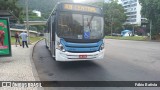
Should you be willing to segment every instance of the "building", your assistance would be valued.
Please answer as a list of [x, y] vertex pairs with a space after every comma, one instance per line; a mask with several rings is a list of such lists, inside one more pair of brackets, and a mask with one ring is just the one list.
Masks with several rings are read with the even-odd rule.
[[128, 18], [127, 19], [125, 23], [126, 24], [132, 24], [140, 26], [141, 24], [141, 6], [139, 2], [139, 0], [121, 0], [121, 3], [124, 8], [126, 12], [125, 12]]
[[121, 0], [104, 0], [105, 3], [111, 3], [113, 1], [117, 1], [118, 4], [121, 4]]
[[41, 12], [36, 10], [31, 11], [34, 13], [39, 17], [41, 17]]
[[104, 0], [105, 3], [109, 3], [113, 0]]

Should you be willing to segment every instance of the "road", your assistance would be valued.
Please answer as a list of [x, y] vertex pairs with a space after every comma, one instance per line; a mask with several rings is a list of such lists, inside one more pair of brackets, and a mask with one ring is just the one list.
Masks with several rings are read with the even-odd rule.
[[[160, 48], [160, 43], [158, 42], [133, 41], [123, 40], [116, 40], [106, 39], [105, 41], [105, 45], [106, 49], [105, 52], [105, 56], [103, 60], [92, 61], [72, 62], [58, 62], [54, 61], [50, 54], [48, 50], [46, 49], [44, 40], [39, 42], [35, 47], [33, 57], [34, 61], [40, 80], [45, 81], [160, 81], [160, 54], [159, 56]], [[105, 87], [101, 88], [93, 88], [95, 87], [89, 88], [55, 88], [54, 86], [54, 90], [84, 90], [136, 90], [160, 90], [160, 88], [120, 88], [116, 87], [110, 88]], [[49, 90], [49, 88], [45, 89]]]

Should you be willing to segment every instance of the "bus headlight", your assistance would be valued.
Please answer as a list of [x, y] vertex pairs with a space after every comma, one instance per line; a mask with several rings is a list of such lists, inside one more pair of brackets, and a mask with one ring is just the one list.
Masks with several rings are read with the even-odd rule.
[[103, 50], [104, 48], [104, 44], [102, 44], [100, 48], [100, 50]]
[[58, 42], [57, 44], [57, 48], [62, 51], [64, 52], [65, 50], [63, 46], [63, 45]]

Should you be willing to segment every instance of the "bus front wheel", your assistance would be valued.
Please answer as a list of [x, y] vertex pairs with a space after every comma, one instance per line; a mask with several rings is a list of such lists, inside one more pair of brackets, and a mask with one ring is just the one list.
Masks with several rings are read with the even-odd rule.
[[47, 40], [45, 38], [45, 43], [47, 50], [49, 47], [47, 45]]

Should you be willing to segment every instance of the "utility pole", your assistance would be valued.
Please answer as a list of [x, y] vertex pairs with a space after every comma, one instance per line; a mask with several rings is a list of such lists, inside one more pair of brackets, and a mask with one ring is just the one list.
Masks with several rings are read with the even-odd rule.
[[28, 43], [30, 43], [30, 40], [29, 35], [30, 37], [29, 32], [29, 27], [28, 20], [29, 22], [28, 17], [28, 0], [24, 0], [26, 1], [26, 28], [28, 36]]
[[111, 35], [112, 37], [112, 33], [113, 25], [113, 17], [111, 15]]
[[152, 20], [150, 20], [150, 40], [152, 40]]
[[133, 26], [133, 37], [135, 35], [134, 24], [132, 24]]
[[103, 6], [102, 7], [104, 13], [104, 6], [105, 0], [101, 1], [103, 2]]
[[[112, 35], [113, 23], [113, 11], [111, 11], [111, 16], [110, 14], [111, 22], [111, 37]], [[114, 9], [112, 4], [111, 2], [110, 10], [113, 9]]]

